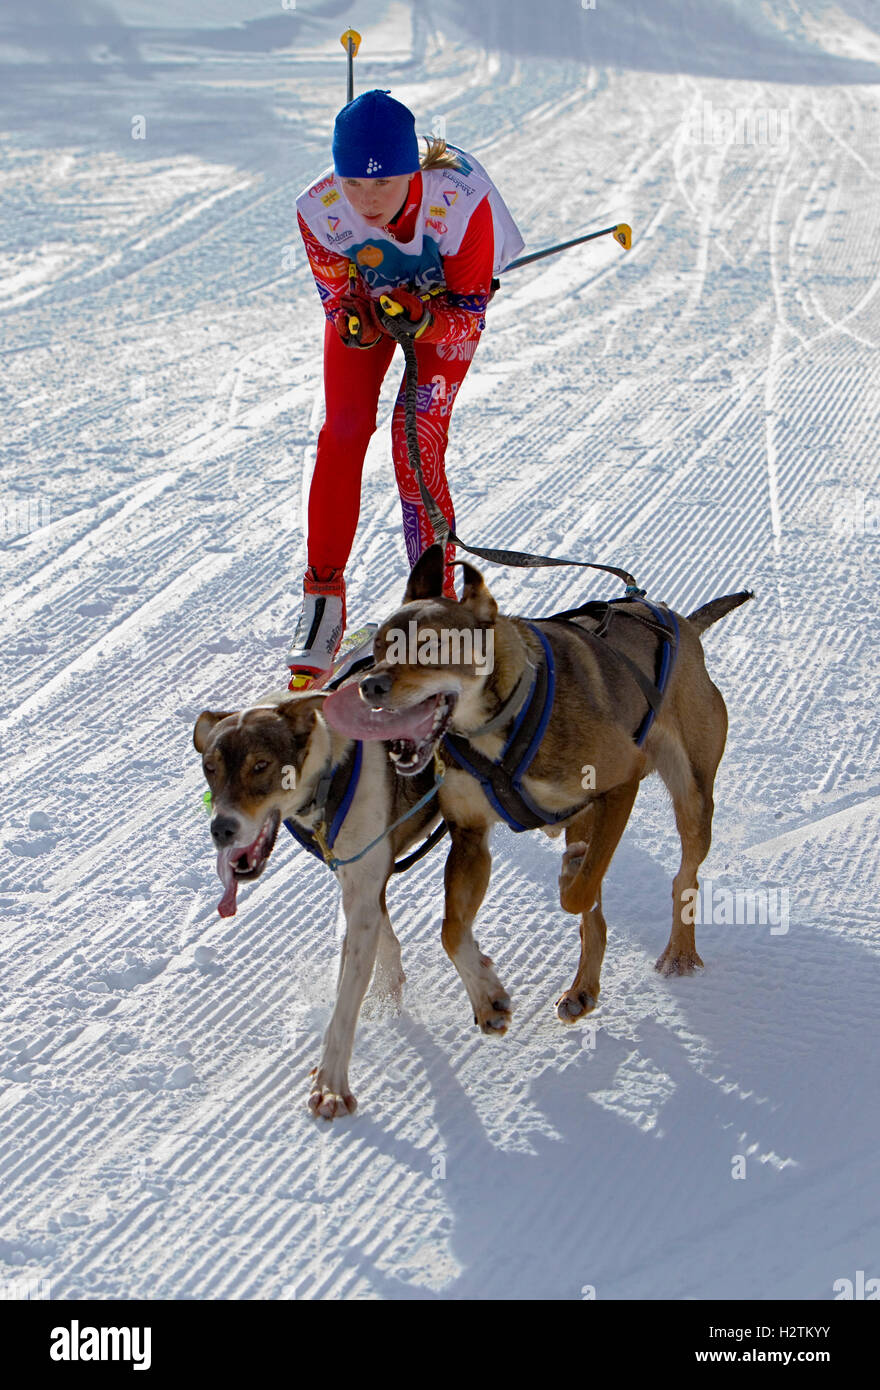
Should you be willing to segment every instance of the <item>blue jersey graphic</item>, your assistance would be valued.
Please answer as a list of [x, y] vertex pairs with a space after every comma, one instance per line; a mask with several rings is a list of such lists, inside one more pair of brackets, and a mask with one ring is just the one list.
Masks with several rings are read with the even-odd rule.
[[438, 244], [428, 235], [424, 235], [420, 253], [408, 253], [395, 243], [387, 240], [370, 240], [348, 247], [345, 254], [354, 261], [365, 284], [372, 289], [385, 286], [413, 286], [416, 292], [423, 293], [445, 287], [445, 281], [442, 260]]

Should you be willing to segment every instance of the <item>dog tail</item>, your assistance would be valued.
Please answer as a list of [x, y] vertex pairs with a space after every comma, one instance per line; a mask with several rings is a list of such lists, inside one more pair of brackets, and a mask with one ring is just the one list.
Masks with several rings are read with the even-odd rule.
[[700, 634], [712, 625], [734, 609], [755, 596], [753, 591], [747, 590], [716, 598], [696, 610], [688, 616], [688, 620]]

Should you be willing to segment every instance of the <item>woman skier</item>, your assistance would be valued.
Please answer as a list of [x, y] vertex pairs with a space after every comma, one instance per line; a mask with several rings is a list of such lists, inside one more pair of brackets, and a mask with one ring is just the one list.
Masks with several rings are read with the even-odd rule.
[[[288, 661], [291, 690], [318, 687], [328, 679], [346, 625], [344, 573], [358, 522], [363, 461], [376, 421], [379, 392], [394, 353], [395, 341], [386, 330], [390, 320], [378, 299], [385, 294], [403, 307], [398, 321], [413, 338], [418, 365], [418, 435], [424, 480], [452, 528], [455, 516], [443, 464], [451, 410], [480, 338], [494, 277], [524, 246], [511, 215], [484, 169], [473, 157], [437, 139], [427, 140], [427, 152], [420, 157], [413, 112], [384, 91], [365, 91], [336, 116], [331, 166], [297, 198], [298, 222], [326, 317], [324, 341], [325, 420], [319, 435], [308, 504], [307, 567], [303, 583], [303, 605]], [[392, 417], [392, 453], [410, 567], [434, 538], [406, 452], [403, 382]], [[452, 564], [454, 544], [446, 548], [444, 595], [455, 599]]]

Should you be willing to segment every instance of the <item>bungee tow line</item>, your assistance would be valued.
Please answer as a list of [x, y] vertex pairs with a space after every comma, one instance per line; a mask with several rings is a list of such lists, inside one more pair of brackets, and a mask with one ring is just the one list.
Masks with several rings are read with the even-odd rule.
[[402, 306], [386, 295], [381, 295], [379, 301], [387, 316], [386, 330], [402, 347], [406, 364], [405, 387], [405, 435], [410, 465], [416, 477], [422, 502], [432, 526], [436, 541], [443, 545], [453, 543], [463, 550], [491, 563], [521, 568], [569, 566], [591, 568], [613, 574], [626, 585], [625, 597], [642, 597], [647, 591], [640, 588], [632, 574], [622, 568], [603, 564], [551, 557], [513, 550], [473, 547], [464, 542], [451, 527], [425, 482], [421, 462], [417, 423], [418, 368], [413, 337], [403, 328], [397, 328], [395, 321], [404, 311]]

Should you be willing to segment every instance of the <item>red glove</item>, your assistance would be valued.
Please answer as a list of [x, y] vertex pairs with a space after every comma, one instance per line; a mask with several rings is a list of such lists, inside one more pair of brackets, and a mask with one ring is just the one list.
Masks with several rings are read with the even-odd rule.
[[339, 302], [339, 307], [332, 316], [334, 326], [345, 344], [353, 347], [366, 348], [374, 346], [384, 334], [377, 320], [374, 301], [368, 297], [356, 293], [342, 297]]

